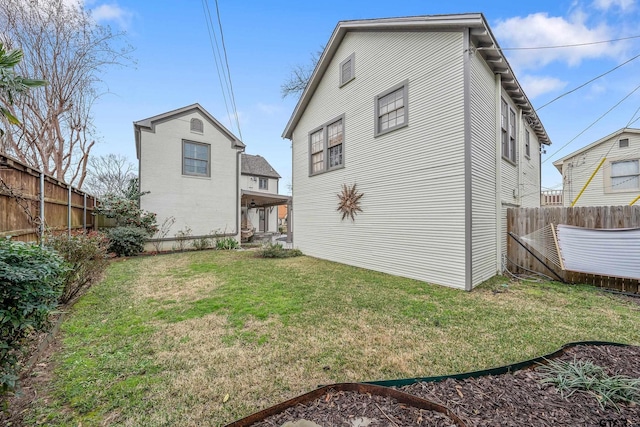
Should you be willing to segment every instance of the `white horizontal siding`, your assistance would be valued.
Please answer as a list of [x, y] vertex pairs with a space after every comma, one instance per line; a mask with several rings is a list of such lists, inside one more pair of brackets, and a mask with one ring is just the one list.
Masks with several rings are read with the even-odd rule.
[[[453, 287], [464, 288], [465, 275], [464, 244], [464, 141], [462, 43], [462, 33], [417, 33], [349, 33], [343, 41], [293, 134], [293, 185], [294, 245], [309, 255]], [[343, 113], [345, 118], [344, 168], [309, 178], [308, 132]], [[374, 138], [374, 97], [393, 86], [409, 79], [409, 126]], [[354, 219], [341, 220], [341, 214], [336, 211], [342, 184], [355, 184], [364, 195], [361, 200], [362, 211]], [[355, 51], [356, 79], [339, 89], [338, 64]]]
[[497, 185], [496, 160], [496, 128], [497, 118], [495, 106], [496, 95], [494, 75], [479, 56], [473, 55], [471, 59], [471, 123], [472, 149], [471, 153], [472, 197], [472, 287], [497, 274], [496, 260], [497, 245], [496, 241], [497, 237], [496, 192]]
[[[627, 205], [640, 194], [640, 190], [618, 191], [612, 192], [610, 188], [610, 171], [609, 166], [612, 161], [640, 159], [640, 135], [632, 133], [623, 133], [604, 142], [565, 161], [563, 167], [564, 206], [570, 206], [573, 200], [577, 197], [589, 178], [596, 169], [602, 158], [606, 157], [605, 162], [597, 173], [576, 204], [576, 206], [606, 206]], [[629, 138], [629, 147], [620, 149], [618, 140]]]

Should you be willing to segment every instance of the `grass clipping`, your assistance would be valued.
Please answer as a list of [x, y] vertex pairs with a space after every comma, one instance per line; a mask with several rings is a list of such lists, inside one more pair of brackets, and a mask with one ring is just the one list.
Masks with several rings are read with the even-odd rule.
[[553, 384], [561, 393], [563, 397], [568, 397], [577, 392], [582, 392], [593, 395], [598, 401], [602, 409], [609, 405], [619, 410], [616, 403], [620, 402], [640, 404], [640, 380], [625, 376], [617, 375], [611, 376], [607, 374], [603, 368], [588, 361], [574, 360], [572, 361], [548, 361], [547, 365], [541, 366], [538, 370], [544, 377], [540, 382], [544, 384]]

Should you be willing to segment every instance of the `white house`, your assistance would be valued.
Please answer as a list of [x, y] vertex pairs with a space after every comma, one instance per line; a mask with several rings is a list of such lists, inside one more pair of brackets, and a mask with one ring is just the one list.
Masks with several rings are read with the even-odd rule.
[[188, 106], [134, 122], [136, 149], [139, 167], [140, 191], [149, 193], [141, 197], [141, 208], [156, 213], [160, 224], [169, 216], [177, 220], [167, 234], [168, 238], [174, 237], [179, 231], [189, 228], [192, 236], [204, 236], [216, 231], [234, 237], [239, 237], [240, 207], [240, 158], [245, 146], [241, 141], [197, 103]]
[[[249, 228], [262, 233], [273, 233], [278, 232], [278, 205], [289, 203], [289, 197], [279, 195], [279, 182], [280, 176], [264, 157], [256, 155], [243, 154], [241, 158], [241, 180], [242, 204], [242, 214], [243, 228]], [[270, 198], [265, 200], [265, 196]]]
[[[554, 162], [555, 166], [563, 176], [563, 200], [564, 206], [570, 206], [575, 202], [575, 206], [609, 206], [628, 205], [637, 201], [640, 194], [640, 129], [628, 128], [623, 128], [592, 143]], [[585, 187], [590, 178], [589, 184]]]
[[[293, 244], [308, 255], [452, 287], [468, 290], [499, 272], [506, 249], [506, 208], [522, 206], [538, 207], [540, 203], [540, 146], [551, 141], [512, 71], [482, 14], [464, 14], [347, 21], [338, 23], [282, 135], [292, 141], [293, 169]], [[354, 220], [337, 210], [343, 185], [350, 189], [354, 184], [361, 196]]]

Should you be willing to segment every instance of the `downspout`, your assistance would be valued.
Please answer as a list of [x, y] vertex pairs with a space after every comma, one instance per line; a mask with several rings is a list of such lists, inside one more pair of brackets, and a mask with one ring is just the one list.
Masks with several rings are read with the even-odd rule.
[[240, 240], [240, 225], [241, 207], [240, 202], [241, 204], [240, 177], [240, 163], [241, 155], [245, 150], [244, 146], [236, 152], [236, 214], [235, 233], [236, 237]]
[[502, 134], [500, 119], [502, 93], [501, 88], [501, 74], [495, 74], [495, 97], [496, 125], [496, 150], [495, 154], [496, 164], [496, 271], [502, 273], [502, 199], [502, 148], [501, 144]]
[[472, 56], [470, 38], [470, 29], [466, 28], [463, 32], [463, 92], [464, 126], [464, 170], [465, 192], [465, 248], [464, 252], [465, 262], [465, 291], [471, 291], [473, 287], [473, 234], [472, 211], [472, 161], [471, 157], [472, 151], [471, 112], [470, 63]]

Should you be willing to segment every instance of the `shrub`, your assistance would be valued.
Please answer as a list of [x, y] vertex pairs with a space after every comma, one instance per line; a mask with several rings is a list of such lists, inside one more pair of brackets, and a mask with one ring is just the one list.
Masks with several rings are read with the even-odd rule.
[[156, 214], [145, 211], [139, 208], [137, 200], [128, 199], [112, 195], [107, 195], [102, 201], [101, 205], [94, 210], [94, 214], [99, 215], [103, 215], [109, 218], [114, 218], [118, 227], [134, 227], [144, 229], [148, 238], [160, 230], [159, 229], [156, 220]]
[[192, 246], [197, 250], [202, 250], [210, 248], [212, 243], [210, 239], [206, 237], [199, 237], [201, 238], [194, 239], [192, 243]]
[[229, 250], [236, 249], [240, 246], [237, 240], [231, 237], [216, 237], [216, 244], [215, 242], [216, 249], [221, 250]]
[[192, 231], [189, 226], [185, 225], [184, 229], [181, 229], [173, 235], [176, 237], [176, 242], [173, 247], [174, 250], [183, 251], [186, 249], [186, 244], [189, 239], [192, 235]]
[[66, 273], [64, 279], [64, 289], [60, 299], [61, 303], [66, 304], [87, 288], [96, 280], [100, 278], [108, 263], [106, 258], [109, 245], [109, 240], [104, 234], [94, 231], [87, 233], [75, 233], [70, 237], [66, 234], [46, 236], [45, 245], [55, 250], [71, 268]]
[[128, 226], [120, 226], [108, 230], [107, 235], [110, 241], [108, 251], [114, 253], [118, 256], [136, 256], [144, 250], [144, 242], [148, 234], [144, 229], [138, 227]]
[[32, 333], [41, 331], [47, 326], [49, 315], [56, 307], [63, 288], [63, 280], [66, 269], [63, 260], [55, 251], [35, 245], [1, 239], [0, 244], [0, 396], [15, 388], [19, 370], [19, 356], [25, 342]]
[[262, 246], [261, 250], [259, 251], [259, 255], [264, 258], [281, 258], [296, 257], [304, 254], [298, 249], [286, 249], [279, 243], [267, 243]]

